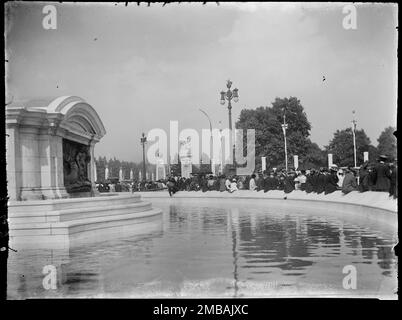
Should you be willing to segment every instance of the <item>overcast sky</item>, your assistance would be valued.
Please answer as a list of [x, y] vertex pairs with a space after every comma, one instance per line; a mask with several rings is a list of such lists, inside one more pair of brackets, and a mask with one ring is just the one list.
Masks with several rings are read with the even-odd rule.
[[357, 5], [357, 30], [345, 30], [342, 25], [342, 5], [330, 4], [224, 4], [176, 3], [163, 6], [159, 4], [117, 4], [57, 4], [57, 30], [45, 30], [42, 26], [44, 4], [12, 3], [7, 24], [7, 100], [12, 95], [17, 100], [70, 95], [80, 96], [95, 108], [103, 121], [107, 134], [95, 148], [95, 154], [130, 161], [141, 161], [140, 134], [154, 128], [169, 129], [169, 120], [179, 120], [179, 130], [186, 128], [209, 128], [208, 120], [198, 109], [203, 108], [211, 116], [214, 128], [219, 121], [228, 126], [227, 108], [219, 104], [220, 93], [229, 78], [239, 90], [240, 102], [233, 104], [233, 117], [237, 119], [241, 109], [268, 106], [278, 97], [296, 96], [301, 102], [312, 125], [311, 139], [321, 147], [329, 142], [335, 130], [348, 127], [352, 118], [352, 110], [356, 110], [357, 126], [365, 130], [375, 146], [380, 133], [385, 127], [396, 124], [397, 72], [397, 9], [395, 5]]

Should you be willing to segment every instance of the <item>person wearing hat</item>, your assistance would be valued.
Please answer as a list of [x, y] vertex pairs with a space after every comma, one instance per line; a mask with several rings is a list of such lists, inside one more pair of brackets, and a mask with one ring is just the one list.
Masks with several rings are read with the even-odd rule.
[[227, 177], [225, 181], [225, 184], [226, 190], [230, 192], [231, 182], [230, 177]]
[[226, 189], [226, 179], [225, 175], [221, 175], [219, 179], [219, 190], [220, 192], [224, 192]]
[[347, 194], [351, 192], [352, 191], [357, 190], [357, 182], [354, 174], [350, 168], [343, 170], [345, 171], [345, 175], [342, 186], [342, 193]]
[[390, 186], [390, 182], [391, 174], [389, 166], [385, 164], [387, 158], [385, 155], [381, 155], [378, 160], [378, 161], [377, 165], [373, 168], [375, 178], [375, 182], [374, 191], [387, 192], [389, 192]]
[[326, 172], [326, 168], [320, 168], [320, 171], [318, 175], [317, 174], [316, 183], [316, 190], [317, 194], [320, 194], [325, 191], [325, 187], [326, 177], [325, 179]]
[[368, 164], [368, 160], [363, 163], [359, 170], [359, 186], [358, 188], [360, 192], [364, 192], [369, 191], [369, 175]]
[[314, 174], [315, 170], [314, 169], [310, 169], [308, 173], [306, 173], [306, 178], [305, 189], [306, 193], [310, 193], [313, 192], [313, 184]]
[[249, 190], [253, 191], [256, 190], [257, 186], [255, 180], [256, 175], [254, 173], [253, 175], [252, 173], [251, 178], [249, 182]]
[[337, 170], [337, 166], [333, 166], [330, 168], [330, 172], [329, 174], [325, 176], [325, 194], [328, 194], [333, 192], [337, 190], [338, 184], [337, 186], [338, 181]]
[[264, 190], [264, 178], [262, 173], [259, 173], [257, 177], [256, 182], [257, 187], [256, 191], [259, 191]]
[[284, 186], [284, 190], [285, 194], [291, 193], [295, 188], [294, 182], [294, 178], [293, 174], [289, 173], [284, 176], [284, 182], [283, 180]]
[[339, 189], [343, 188], [342, 187], [344, 177], [344, 173], [343, 168], [339, 168], [337, 172], [338, 181], [338, 185], [337, 183]]
[[236, 179], [234, 178], [233, 177], [231, 184], [230, 183], [230, 188], [229, 192], [232, 193], [233, 193], [233, 192], [238, 190], [237, 183]]
[[168, 181], [167, 182], [167, 186], [170, 198], [173, 195], [171, 194], [175, 194], [177, 190], [176, 190], [175, 186], [176, 188], [176, 181], [173, 177], [169, 177]]
[[307, 181], [306, 172], [305, 170], [301, 170], [298, 175], [297, 178], [299, 185], [299, 190], [304, 191], [305, 191], [306, 181]]

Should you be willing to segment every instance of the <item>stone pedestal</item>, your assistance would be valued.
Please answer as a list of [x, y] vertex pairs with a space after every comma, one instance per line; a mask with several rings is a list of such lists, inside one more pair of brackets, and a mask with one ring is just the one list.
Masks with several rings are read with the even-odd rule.
[[165, 179], [166, 177], [166, 171], [164, 163], [162, 158], [158, 158], [157, 160], [156, 167], [156, 180]]
[[181, 160], [181, 176], [186, 178], [190, 178], [191, 176], [192, 170], [192, 166], [191, 157], [181, 157], [180, 162]]

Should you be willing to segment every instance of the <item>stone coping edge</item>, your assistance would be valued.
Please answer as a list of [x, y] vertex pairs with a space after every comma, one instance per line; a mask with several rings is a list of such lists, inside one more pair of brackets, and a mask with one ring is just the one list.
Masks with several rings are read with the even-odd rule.
[[[339, 194], [326, 195], [306, 194], [298, 193], [295, 198], [295, 194], [289, 193], [286, 200], [296, 201], [315, 202], [330, 203], [332, 204], [347, 205], [379, 210], [393, 214], [397, 214], [399, 210], [390, 208], [391, 205], [396, 205], [397, 200], [387, 199], [386, 194], [377, 192], [367, 192], [363, 194], [358, 194], [361, 199], [356, 199], [356, 202], [351, 202], [350, 195], [346, 202], [332, 196], [344, 197], [352, 194], [344, 195]], [[244, 190], [246, 191], [237, 191], [238, 193], [229, 194], [228, 192], [210, 191], [205, 192], [199, 191], [180, 191], [171, 197], [172, 199], [176, 198], [187, 199], [234, 199], [240, 200], [244, 199], [249, 200], [285, 200], [284, 198], [285, 194], [282, 192], [268, 193]], [[161, 192], [145, 193], [138, 192], [142, 197], [149, 200], [153, 198], [170, 198], [167, 191], [165, 195]], [[368, 195], [367, 200], [373, 200], [371, 201], [362, 201], [361, 195]], [[379, 199], [370, 199], [370, 196], [375, 196]], [[383, 206], [375, 205], [379, 202], [382, 202]], [[324, 197], [330, 197], [327, 199]]]

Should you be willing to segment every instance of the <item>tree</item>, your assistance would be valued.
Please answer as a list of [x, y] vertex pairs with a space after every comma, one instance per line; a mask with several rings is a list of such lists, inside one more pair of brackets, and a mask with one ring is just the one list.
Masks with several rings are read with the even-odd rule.
[[309, 143], [307, 143], [307, 152], [305, 158], [300, 161], [299, 168], [302, 169], [308, 169], [313, 168], [317, 169], [321, 167], [326, 167], [327, 165], [327, 153], [323, 150], [321, 150], [317, 144], [312, 142], [309, 139]]
[[395, 130], [395, 128], [391, 126], [389, 126], [382, 131], [378, 139], [377, 138], [378, 144], [377, 148], [379, 153], [379, 154], [383, 154], [389, 157], [392, 162], [396, 157], [397, 155], [397, 146], [396, 148], [397, 143], [396, 138], [394, 134]]
[[[284, 137], [282, 129], [283, 117], [285, 111], [288, 127], [286, 133], [287, 137], [288, 159], [288, 163], [291, 164], [293, 155], [297, 155], [302, 162], [306, 156], [311, 145], [309, 138], [311, 126], [307, 119], [304, 109], [299, 100], [295, 97], [289, 98], [276, 98], [271, 107], [260, 107], [256, 109], [243, 109], [236, 124], [236, 129], [243, 129], [244, 138], [246, 138], [246, 129], [255, 129], [255, 139], [256, 169], [261, 168], [261, 157], [265, 155], [268, 168], [284, 166], [284, 159], [285, 155], [284, 144]], [[247, 145], [243, 142], [243, 146]]]
[[[130, 170], [133, 170], [133, 178], [136, 179], [138, 178], [138, 174], [142, 167], [141, 164], [130, 162], [117, 160], [116, 158], [107, 160], [106, 157], [100, 157], [99, 155], [98, 159], [95, 159], [96, 163], [97, 175], [97, 181], [105, 181], [105, 169], [107, 164], [109, 171], [109, 177], [118, 177], [120, 168], [121, 166], [123, 170], [123, 179], [129, 179], [130, 175]], [[154, 170], [151, 166], [150, 171]]]
[[[339, 166], [354, 166], [354, 154], [353, 135], [351, 127], [346, 129], [336, 131], [333, 138], [330, 142], [328, 146], [325, 147], [326, 151], [333, 154], [333, 162]], [[359, 130], [356, 130], [356, 148], [357, 164], [358, 166], [362, 164], [364, 160], [363, 152], [367, 151], [373, 151], [373, 147], [371, 144], [370, 140], [366, 134], [363, 129]]]

